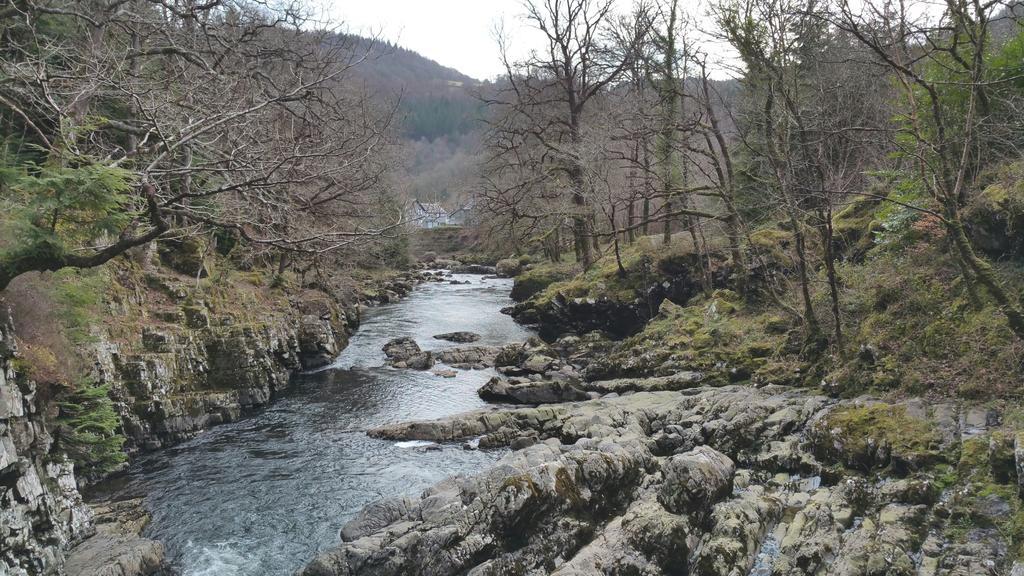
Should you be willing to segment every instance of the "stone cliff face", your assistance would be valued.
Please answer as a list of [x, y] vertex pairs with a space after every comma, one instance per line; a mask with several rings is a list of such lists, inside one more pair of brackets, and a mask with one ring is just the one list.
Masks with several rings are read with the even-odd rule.
[[342, 349], [349, 333], [346, 324], [336, 325], [320, 317], [283, 315], [259, 324], [232, 325], [228, 319], [218, 326], [163, 325], [143, 328], [139, 346], [116, 344], [106, 340], [96, 347], [99, 370], [104, 380], [111, 383], [121, 418], [129, 452], [151, 450], [181, 442], [214, 425], [238, 419], [245, 411], [266, 405], [276, 395], [289, 387], [291, 371], [321, 367]]
[[16, 353], [12, 324], [7, 310], [3, 307], [0, 311], [0, 574], [15, 576], [59, 573], [64, 563], [63, 551], [93, 532], [92, 515], [77, 490], [72, 464], [54, 450], [53, 439], [47, 426], [48, 414], [39, 406], [35, 385], [15, 372], [13, 359]]
[[109, 301], [110, 319], [97, 335], [97, 341], [90, 351], [98, 381], [109, 384], [122, 424], [127, 452], [149, 451], [183, 442], [214, 425], [236, 420], [247, 411], [263, 406], [289, 387], [293, 371], [319, 368], [329, 363], [344, 348], [352, 330], [358, 325], [358, 312], [319, 292], [287, 299], [278, 294], [273, 301], [259, 291], [230, 290], [216, 298], [200, 299], [189, 287], [173, 276], [150, 273], [143, 281], [121, 278], [122, 290], [111, 290]]

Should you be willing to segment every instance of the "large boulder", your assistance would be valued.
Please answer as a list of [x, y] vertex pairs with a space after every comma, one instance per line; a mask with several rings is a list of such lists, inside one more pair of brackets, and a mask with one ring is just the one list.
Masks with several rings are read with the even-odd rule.
[[515, 277], [523, 271], [524, 264], [522, 262], [519, 258], [509, 258], [498, 261], [495, 267], [497, 275], [502, 277], [509, 278]]
[[491, 402], [503, 402], [517, 404], [538, 404], [568, 402], [584, 400], [590, 398], [587, 394], [569, 382], [548, 380], [536, 381], [519, 378], [494, 377], [478, 390], [478, 394], [483, 400]]
[[434, 362], [433, 356], [430, 352], [422, 351], [414, 339], [407, 337], [399, 337], [388, 342], [384, 345], [383, 350], [388, 359], [390, 365], [397, 368], [408, 368], [416, 370], [428, 370], [433, 366]]
[[994, 177], [994, 181], [978, 193], [972, 196], [964, 212], [965, 225], [974, 244], [977, 248], [993, 258], [999, 259], [1024, 257], [1024, 234], [1020, 234], [1024, 226], [1024, 161], [1007, 165], [998, 170]]
[[670, 457], [663, 465], [664, 482], [659, 494], [659, 501], [671, 512], [679, 514], [693, 514], [697, 516], [703, 516], [709, 511], [712, 505], [730, 494], [733, 488], [733, 480], [736, 470], [734, 462], [727, 456], [707, 446], [698, 446], [690, 451]]

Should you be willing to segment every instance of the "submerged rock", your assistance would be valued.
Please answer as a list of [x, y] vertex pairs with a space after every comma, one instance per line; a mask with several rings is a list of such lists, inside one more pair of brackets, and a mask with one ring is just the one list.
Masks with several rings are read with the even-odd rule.
[[465, 331], [455, 331], [457, 332], [452, 332], [434, 335], [434, 339], [442, 340], [459, 343], [468, 343], [475, 342], [481, 339], [481, 335], [473, 332]]

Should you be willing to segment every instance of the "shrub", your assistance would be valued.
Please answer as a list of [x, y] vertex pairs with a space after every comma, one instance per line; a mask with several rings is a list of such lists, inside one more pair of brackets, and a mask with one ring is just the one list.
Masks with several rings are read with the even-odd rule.
[[119, 431], [120, 421], [109, 395], [109, 384], [97, 385], [91, 382], [86, 382], [70, 392], [58, 405], [60, 410], [58, 418], [57, 439], [59, 446], [75, 464], [77, 474], [88, 479], [98, 479], [121, 468], [127, 460], [122, 450], [125, 438]]

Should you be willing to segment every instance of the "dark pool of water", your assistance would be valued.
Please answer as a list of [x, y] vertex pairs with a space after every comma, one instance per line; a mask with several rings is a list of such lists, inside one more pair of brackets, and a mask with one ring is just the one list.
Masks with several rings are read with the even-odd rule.
[[339, 542], [338, 528], [366, 504], [382, 497], [415, 493], [451, 475], [479, 471], [503, 455], [496, 451], [467, 451], [458, 446], [444, 446], [439, 452], [366, 437], [364, 429], [389, 422], [439, 417], [484, 406], [475, 393], [493, 371], [459, 371], [457, 378], [446, 379], [429, 373], [387, 369], [381, 347], [390, 338], [413, 335], [424, 349], [455, 345], [432, 339], [434, 334], [465, 329], [482, 334], [481, 344], [500, 344], [524, 340], [529, 334], [498, 311], [509, 303], [510, 280], [484, 280], [479, 276], [456, 276], [470, 285], [431, 284], [422, 286], [403, 302], [370, 311], [348, 347], [330, 368], [299, 377], [292, 391], [255, 416], [210, 430], [190, 442], [143, 457], [115, 491], [118, 496], [144, 495], [153, 519], [146, 535], [163, 542], [175, 569], [187, 576], [290, 575], [321, 551]]

